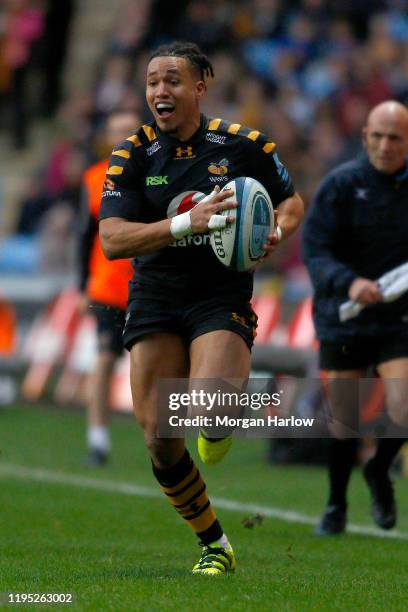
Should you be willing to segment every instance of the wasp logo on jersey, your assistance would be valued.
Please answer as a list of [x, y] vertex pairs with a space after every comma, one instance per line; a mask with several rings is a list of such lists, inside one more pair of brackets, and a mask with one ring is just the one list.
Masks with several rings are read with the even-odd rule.
[[180, 146], [176, 147], [176, 154], [174, 159], [191, 159], [195, 158], [195, 154], [193, 152], [193, 147], [191, 146], [181, 147], [183, 146]]
[[225, 175], [228, 171], [228, 169], [229, 161], [225, 158], [224, 158], [217, 163], [215, 162], [211, 162], [209, 168], [208, 166], [209, 173], [221, 176]]
[[226, 176], [228, 171], [229, 162], [225, 157], [218, 162], [211, 162], [208, 168], [208, 170], [212, 175], [216, 175], [210, 177], [210, 182], [221, 182], [228, 181], [228, 177]]

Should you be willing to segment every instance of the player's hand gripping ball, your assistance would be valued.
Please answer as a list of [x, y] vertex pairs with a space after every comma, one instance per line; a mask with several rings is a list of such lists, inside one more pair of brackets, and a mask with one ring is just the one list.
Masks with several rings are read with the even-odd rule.
[[238, 271], [246, 271], [254, 268], [264, 253], [263, 247], [274, 227], [274, 212], [271, 200], [266, 190], [260, 182], [250, 177], [239, 177], [227, 183], [222, 190], [231, 189], [231, 199], [237, 201], [238, 207], [231, 210], [224, 210], [218, 214], [235, 218], [234, 222], [221, 229], [217, 229], [210, 232], [210, 242], [214, 252], [219, 261], [229, 268]]

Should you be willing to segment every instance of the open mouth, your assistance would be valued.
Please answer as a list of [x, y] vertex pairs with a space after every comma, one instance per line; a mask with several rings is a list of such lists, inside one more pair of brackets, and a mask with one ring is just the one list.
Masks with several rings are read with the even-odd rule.
[[170, 117], [173, 113], [176, 107], [172, 104], [167, 102], [161, 102], [156, 104], [156, 110], [159, 115], [162, 119], [166, 119]]

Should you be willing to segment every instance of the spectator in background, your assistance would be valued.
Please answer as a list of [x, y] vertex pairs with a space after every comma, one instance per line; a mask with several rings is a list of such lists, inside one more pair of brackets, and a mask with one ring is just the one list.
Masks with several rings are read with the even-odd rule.
[[[142, 46], [146, 37], [149, 21], [148, 21], [150, 10], [150, 0], [128, 0], [124, 10], [120, 12], [120, 18], [115, 27], [110, 45], [111, 53], [132, 57], [135, 57]], [[170, 8], [175, 13], [173, 6]]]
[[61, 100], [61, 83], [69, 38], [70, 33], [70, 29], [75, 8], [75, 0], [47, 0], [45, 16], [45, 29], [42, 47], [42, 60], [44, 72], [44, 76], [42, 100], [42, 111], [45, 117], [52, 117], [56, 111]]
[[132, 62], [127, 56], [121, 55], [113, 55], [108, 58], [104, 64], [103, 72], [96, 89], [94, 102], [96, 113], [104, 115], [109, 113], [115, 108], [119, 107], [123, 101], [132, 90]]
[[81, 180], [82, 174], [87, 162], [87, 156], [79, 147], [73, 147], [64, 158], [61, 165], [61, 172], [62, 182], [59, 190], [54, 197], [51, 209], [45, 215], [42, 223], [40, 237], [40, 271], [52, 274], [63, 273], [71, 277], [75, 274], [75, 229], [78, 224], [80, 201]]
[[185, 12], [178, 14], [177, 24], [175, 30], [175, 35], [177, 38], [184, 39], [188, 36], [192, 36], [198, 45], [208, 51], [214, 52], [221, 48], [226, 47], [228, 42], [228, 35], [230, 30], [229, 25], [231, 14], [231, 7], [226, 11], [216, 3], [212, 4], [205, 0], [192, 0], [187, 4]]
[[43, 172], [35, 171], [29, 180], [25, 197], [20, 205], [20, 215], [17, 222], [16, 233], [20, 235], [32, 236], [38, 233], [45, 214], [49, 211], [53, 203], [52, 198], [45, 188], [43, 177]]
[[75, 270], [75, 241], [74, 236], [76, 221], [75, 214], [69, 203], [63, 201], [51, 209], [46, 216], [39, 235], [40, 250], [39, 257], [39, 272], [46, 274], [57, 275], [66, 275], [67, 283], [74, 278]]
[[[98, 234], [98, 219], [102, 192], [108, 166], [107, 158], [87, 168], [83, 176], [83, 204], [80, 243], [80, 290], [84, 293], [83, 308], [87, 307], [89, 300], [97, 323], [98, 353], [89, 391], [89, 397], [87, 407], [87, 428], [88, 460], [89, 465], [105, 465], [111, 449], [111, 442], [109, 432], [109, 403], [110, 387], [114, 366], [123, 350], [122, 336], [128, 292], [128, 284], [133, 274], [130, 260], [125, 259], [108, 262], [102, 251]], [[141, 123], [140, 118], [135, 112], [118, 110], [107, 117], [105, 124], [105, 144], [109, 150], [105, 153], [109, 155], [113, 147], [134, 133]]]
[[9, 78], [9, 109], [11, 117], [10, 123], [12, 132], [13, 143], [16, 149], [23, 149], [27, 143], [30, 116], [28, 96], [26, 86], [34, 54], [34, 45], [40, 38], [44, 30], [44, 16], [41, 2], [33, 0], [5, 0], [4, 29], [2, 48], [2, 61]]
[[25, 194], [18, 207], [18, 212], [16, 216], [15, 233], [0, 244], [0, 270], [5, 272], [63, 274], [70, 278], [75, 273], [75, 242], [73, 238], [79, 215], [80, 183], [83, 170], [86, 165], [87, 158], [79, 148], [70, 145], [59, 159], [57, 180], [52, 183], [47, 175], [49, 170], [43, 168], [35, 170], [28, 179]]
[[54, 181], [50, 181], [48, 174], [56, 159], [53, 155], [46, 171], [42, 168], [33, 172], [27, 183], [26, 194], [20, 203], [16, 226], [16, 233], [1, 245], [0, 268], [5, 271], [59, 274], [66, 274], [68, 279], [75, 271], [75, 242], [72, 237], [78, 224], [81, 175], [88, 159], [79, 148], [72, 146], [66, 148], [58, 160], [58, 174], [56, 165], [53, 171]]

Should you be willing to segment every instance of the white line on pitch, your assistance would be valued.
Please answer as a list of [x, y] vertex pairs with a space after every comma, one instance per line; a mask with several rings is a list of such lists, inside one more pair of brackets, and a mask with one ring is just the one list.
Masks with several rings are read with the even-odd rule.
[[[120, 482], [102, 479], [96, 479], [67, 473], [36, 468], [30, 468], [12, 464], [0, 463], [0, 474], [19, 479], [66, 485], [133, 496], [161, 498], [163, 497], [159, 490], [130, 483]], [[275, 518], [288, 522], [300, 524], [315, 525], [319, 519], [296, 512], [257, 504], [240, 502], [236, 500], [210, 496], [212, 501], [216, 507], [235, 512], [259, 513], [267, 517]], [[402, 540], [408, 540], [408, 534], [396, 531], [382, 531], [372, 526], [350, 524], [347, 528], [349, 532], [361, 535], [367, 535], [382, 538]]]

